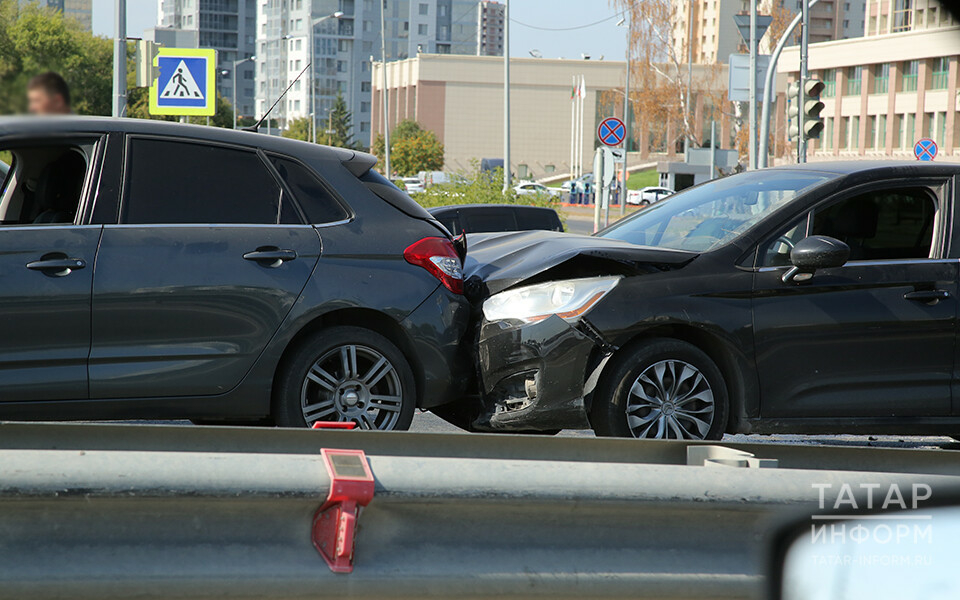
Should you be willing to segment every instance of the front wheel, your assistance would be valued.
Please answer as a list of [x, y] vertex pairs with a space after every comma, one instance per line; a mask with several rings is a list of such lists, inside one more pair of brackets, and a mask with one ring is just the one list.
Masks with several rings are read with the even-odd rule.
[[653, 339], [628, 348], [610, 364], [596, 391], [591, 412], [591, 421], [597, 436], [630, 437], [648, 439], [720, 439], [724, 432], [728, 411], [728, 397], [721, 372], [709, 357], [695, 346], [679, 340]]
[[296, 349], [282, 367], [274, 397], [275, 422], [282, 427], [308, 427], [319, 421], [355, 422], [359, 429], [382, 430], [407, 430], [411, 424], [416, 402], [415, 380], [411, 368], [400, 350], [384, 336], [363, 328], [343, 326], [321, 330]]

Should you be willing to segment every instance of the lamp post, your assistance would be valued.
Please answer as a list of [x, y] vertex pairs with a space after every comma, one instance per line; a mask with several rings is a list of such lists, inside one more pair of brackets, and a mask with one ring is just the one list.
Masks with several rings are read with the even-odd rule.
[[389, 110], [387, 79], [386, 30], [385, 7], [385, 0], [380, 0], [381, 32], [381, 82], [382, 86], [381, 95], [381, 108], [383, 124], [384, 140], [384, 174], [387, 179], [392, 179], [392, 174], [390, 160]]
[[625, 213], [628, 180], [629, 176], [627, 168], [628, 163], [627, 159], [629, 150], [630, 128], [630, 61], [632, 53], [632, 6], [625, 17], [618, 22], [618, 26], [626, 27], [627, 31], [625, 82], [624, 113], [623, 121], [626, 130], [623, 143], [624, 155], [621, 196], [619, 200], [620, 217], [624, 217]]
[[252, 56], [237, 61], [233, 61], [233, 68], [232, 75], [233, 79], [232, 98], [233, 122], [233, 129], [237, 129], [238, 120], [237, 113], [237, 80], [238, 74], [237, 70], [239, 65], [245, 62], [255, 60], [257, 56]]
[[314, 31], [315, 27], [320, 23], [333, 18], [339, 19], [344, 13], [341, 11], [337, 11], [329, 15], [315, 19], [311, 21], [309, 37], [309, 53], [308, 62], [310, 65], [310, 75], [309, 79], [310, 91], [311, 133], [312, 142], [316, 144], [316, 114], [315, 91], [315, 68], [313, 62], [315, 56]]

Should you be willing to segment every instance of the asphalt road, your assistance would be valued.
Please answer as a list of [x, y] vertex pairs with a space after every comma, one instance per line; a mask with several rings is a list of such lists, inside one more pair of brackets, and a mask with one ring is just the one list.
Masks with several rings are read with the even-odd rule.
[[[803, 445], [829, 445], [896, 448], [942, 449], [960, 450], [960, 443], [950, 437], [932, 436], [868, 436], [846, 435], [749, 435], [725, 435], [722, 441], [745, 443], [785, 443]], [[410, 431], [425, 433], [468, 433], [446, 422], [429, 412], [417, 412]], [[594, 437], [593, 432], [588, 430], [563, 430], [558, 437]]]

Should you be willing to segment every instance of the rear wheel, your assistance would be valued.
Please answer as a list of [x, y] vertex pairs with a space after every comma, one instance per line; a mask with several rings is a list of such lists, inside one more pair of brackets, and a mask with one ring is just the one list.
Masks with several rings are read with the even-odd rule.
[[274, 398], [274, 412], [277, 424], [284, 427], [307, 427], [318, 421], [353, 421], [360, 429], [383, 430], [407, 430], [411, 424], [416, 401], [415, 382], [411, 368], [400, 350], [384, 336], [363, 328], [343, 326], [320, 331], [296, 349], [282, 368]]
[[627, 348], [611, 365], [597, 389], [591, 414], [591, 421], [597, 436], [630, 437], [649, 439], [720, 439], [724, 432], [728, 411], [728, 397], [721, 372], [707, 355], [691, 344], [673, 339], [654, 339]]

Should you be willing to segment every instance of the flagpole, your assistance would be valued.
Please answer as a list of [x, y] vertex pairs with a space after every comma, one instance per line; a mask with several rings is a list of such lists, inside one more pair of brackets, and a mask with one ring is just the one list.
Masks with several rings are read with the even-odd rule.
[[584, 138], [585, 117], [585, 99], [586, 95], [585, 84], [585, 76], [581, 75], [580, 100], [580, 142], [579, 146], [580, 160], [579, 162], [581, 175], [582, 177], [583, 165], [583, 149], [585, 137]]
[[[576, 142], [575, 138], [576, 116], [576, 78], [574, 74], [572, 78], [571, 109], [571, 130], [570, 153], [570, 160], [569, 164], [570, 170], [570, 178], [571, 180], [575, 179], [575, 152]], [[571, 184], [571, 193], [575, 192], [574, 191]]]

